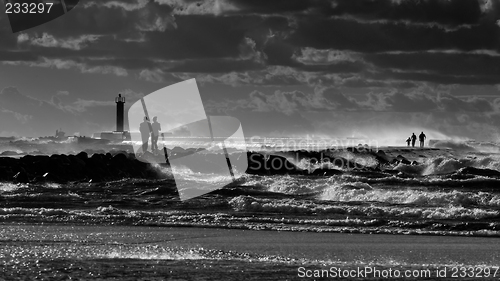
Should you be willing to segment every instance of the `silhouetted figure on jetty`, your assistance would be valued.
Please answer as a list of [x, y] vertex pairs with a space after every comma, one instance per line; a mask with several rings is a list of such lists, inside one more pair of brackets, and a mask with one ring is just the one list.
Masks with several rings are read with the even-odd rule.
[[147, 152], [149, 139], [151, 133], [150, 131], [150, 127], [151, 125], [147, 117], [144, 117], [144, 121], [140, 124], [140, 131], [142, 139], [142, 151], [143, 153]]
[[415, 134], [413, 132], [411, 137], [412, 143], [412, 147], [415, 147], [415, 143], [417, 138]]
[[411, 138], [412, 137], [408, 137], [406, 141], [407, 143], [408, 148], [410, 146]]
[[157, 144], [159, 136], [161, 129], [161, 125], [158, 121], [157, 123], [157, 119], [156, 115], [153, 119], [152, 128], [151, 139], [152, 137], [152, 150], [153, 152], [158, 151], [158, 146]]
[[420, 147], [422, 148], [424, 147], [424, 143], [426, 138], [426, 136], [422, 131], [420, 135], [419, 134]]

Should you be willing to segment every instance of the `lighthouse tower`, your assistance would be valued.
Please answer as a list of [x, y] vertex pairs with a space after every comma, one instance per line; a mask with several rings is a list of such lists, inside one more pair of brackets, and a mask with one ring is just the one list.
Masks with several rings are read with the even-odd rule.
[[117, 105], [116, 114], [116, 132], [124, 132], [124, 111], [125, 97], [122, 97], [120, 93], [119, 96], [115, 98], [115, 101]]
[[131, 140], [130, 132], [124, 130], [124, 114], [125, 112], [124, 107], [126, 99], [120, 93], [119, 96], [115, 98], [116, 108], [116, 131], [107, 131], [99, 133], [94, 133], [94, 138], [106, 139], [115, 142], [121, 142], [125, 140]]

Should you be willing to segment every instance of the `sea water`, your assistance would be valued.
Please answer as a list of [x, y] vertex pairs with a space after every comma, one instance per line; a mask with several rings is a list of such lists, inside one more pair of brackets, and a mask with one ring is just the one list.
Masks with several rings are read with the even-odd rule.
[[[469, 143], [454, 147], [452, 143], [433, 154], [424, 155], [414, 164], [396, 163], [383, 169], [364, 171], [343, 170], [335, 176], [288, 175], [246, 175], [222, 189], [187, 201], [180, 202], [173, 177], [157, 180], [127, 178], [115, 181], [96, 183], [83, 182], [26, 184], [0, 183], [0, 263], [5, 281], [30, 278], [65, 280], [72, 276], [84, 279], [124, 280], [128, 279], [161, 280], [167, 278], [185, 280], [238, 280], [242, 278], [258, 280], [287, 280], [298, 278], [297, 267], [304, 266], [313, 269], [335, 266], [356, 267], [363, 265], [408, 268], [439, 268], [445, 266], [498, 266], [499, 259], [497, 246], [500, 233], [500, 178], [490, 171], [500, 171], [500, 158], [495, 144]], [[170, 227], [178, 227], [191, 234], [202, 228], [251, 231], [257, 240], [266, 232], [287, 233], [286, 239], [266, 240], [253, 248], [243, 247], [249, 243], [231, 242], [231, 236], [219, 233], [215, 234], [234, 248], [213, 241], [197, 244], [190, 235], [186, 243], [168, 245], [163, 243]], [[333, 235], [360, 235], [379, 234], [380, 239], [366, 243], [371, 246], [361, 247], [355, 241], [370, 241], [371, 238], [353, 238], [345, 243], [325, 243], [323, 239], [340, 239]], [[62, 227], [126, 227], [107, 236], [100, 229], [86, 230], [90, 236], [82, 238], [74, 230], [57, 228]], [[282, 151], [297, 149], [292, 147], [278, 149], [262, 142], [259, 149]], [[176, 172], [196, 181], [197, 174], [187, 169]], [[415, 240], [400, 237], [433, 237], [430, 241], [415, 244]], [[151, 238], [152, 229], [163, 230], [158, 242]], [[292, 237], [290, 233], [332, 235], [319, 237], [314, 236]], [[297, 167], [312, 168], [301, 159], [293, 162]], [[43, 226], [49, 236], [40, 236], [40, 231], [29, 226]], [[284, 249], [266, 250], [286, 242]], [[301, 150], [314, 149], [308, 142]], [[159, 166], [154, 166], [160, 172], [169, 173]], [[476, 173], [462, 172], [472, 167]], [[390, 242], [397, 241], [397, 248]], [[143, 235], [149, 237], [141, 242]], [[345, 150], [342, 156], [349, 157]], [[320, 253], [314, 254], [311, 247]]]

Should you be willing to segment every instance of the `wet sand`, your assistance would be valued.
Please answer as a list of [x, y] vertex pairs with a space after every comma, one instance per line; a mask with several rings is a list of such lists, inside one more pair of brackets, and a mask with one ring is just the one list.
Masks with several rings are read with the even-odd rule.
[[[111, 226], [45, 225], [0, 225], [0, 280], [22, 280], [38, 278], [43, 279], [65, 280], [70, 277], [80, 280], [240, 280], [299, 280], [299, 268], [306, 270], [316, 270], [338, 268], [343, 270], [370, 267], [382, 270], [413, 270], [428, 269], [434, 274], [436, 270], [446, 268], [450, 276], [442, 280], [458, 280], [451, 277], [453, 267], [488, 267], [499, 266], [500, 256], [500, 238], [427, 236], [381, 235], [260, 231], [202, 228]], [[436, 278], [414, 278], [414, 280], [432, 280]], [[498, 280], [498, 274], [496, 278], [479, 278], [483, 280]], [[478, 278], [460, 278], [460, 280], [474, 280]], [[412, 278], [400, 278], [408, 281]]]

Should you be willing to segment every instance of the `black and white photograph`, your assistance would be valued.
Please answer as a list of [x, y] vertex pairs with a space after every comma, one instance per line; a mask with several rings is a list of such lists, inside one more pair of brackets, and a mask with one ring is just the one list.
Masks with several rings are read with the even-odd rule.
[[236, 280], [500, 280], [500, 0], [0, 0], [0, 281], [21, 280], [152, 280]]

